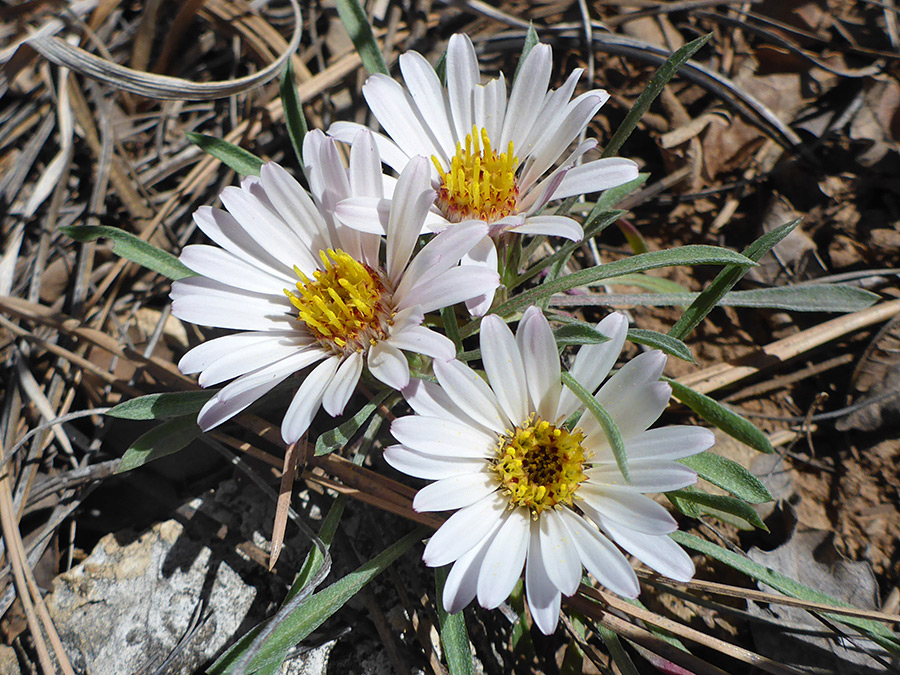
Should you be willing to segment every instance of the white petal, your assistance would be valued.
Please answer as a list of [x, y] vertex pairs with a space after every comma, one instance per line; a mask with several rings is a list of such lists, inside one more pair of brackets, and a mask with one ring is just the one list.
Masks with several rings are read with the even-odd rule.
[[405, 269], [422, 228], [425, 216], [434, 200], [435, 195], [430, 186], [428, 165], [424, 157], [414, 157], [399, 178], [392, 202], [387, 231], [387, 250], [386, 263], [388, 275], [394, 283], [398, 282]]
[[280, 383], [297, 370], [296, 366], [297, 360], [290, 357], [240, 377], [226, 386], [204, 405], [198, 416], [198, 425], [205, 431], [217, 426], [240, 412]]
[[499, 274], [495, 271], [473, 265], [450, 268], [428, 282], [416, 285], [400, 299], [397, 305], [398, 309], [418, 307], [424, 312], [429, 312], [480, 296], [493, 293], [499, 285]]
[[487, 225], [480, 221], [475, 220], [455, 224], [435, 236], [416, 255], [410, 263], [395, 293], [395, 297], [403, 297], [417, 286], [429, 283], [439, 275], [457, 265], [466, 254], [487, 235]]
[[426, 565], [433, 567], [447, 564], [454, 561], [480, 542], [495, 526], [505, 513], [506, 501], [494, 493], [477, 502], [454, 513], [433, 535], [426, 546], [423, 556]]
[[444, 89], [433, 68], [423, 56], [412, 50], [399, 56], [399, 64], [404, 81], [415, 104], [442, 151], [437, 155], [443, 162], [450, 163], [446, 150], [452, 152], [455, 144], [448, 117]]
[[329, 415], [336, 416], [342, 414], [346, 405], [354, 391], [362, 373], [363, 359], [360, 352], [354, 352], [343, 361], [325, 390], [322, 401], [322, 406]]
[[592, 525], [579, 516], [564, 508], [560, 514], [571, 535], [584, 567], [602, 584], [612, 591], [625, 597], [634, 598], [640, 594], [640, 587], [635, 572], [623, 554], [601, 533]]
[[338, 367], [341, 361], [340, 357], [335, 356], [325, 360], [309, 373], [294, 396], [284, 418], [281, 429], [283, 441], [289, 444], [298, 441], [307, 430], [320, 406], [325, 390]]
[[477, 595], [479, 603], [486, 609], [494, 609], [506, 600], [520, 577], [524, 564], [530, 536], [528, 509], [519, 508], [512, 511], [507, 511], [500, 529], [496, 532], [483, 560], [478, 578]]
[[400, 350], [387, 342], [383, 341], [377, 343], [368, 350], [367, 363], [370, 373], [382, 382], [397, 390], [403, 389], [409, 383], [409, 366], [406, 358]]
[[[371, 132], [375, 141], [382, 162], [386, 164], [399, 173], [404, 169], [409, 160], [409, 156], [395, 143], [385, 135], [375, 132]], [[328, 135], [348, 144], [352, 143], [361, 131], [370, 131], [366, 126], [357, 123], [340, 121], [332, 124], [327, 131]]]
[[231, 334], [205, 341], [188, 351], [179, 361], [178, 366], [182, 373], [187, 374], [197, 373], [207, 368], [213, 363], [235, 351], [260, 345], [289, 340], [295, 340], [298, 349], [307, 343], [293, 331], [259, 331], [257, 332], [244, 332]]
[[509, 419], [516, 424], [524, 422], [530, 412], [525, 368], [515, 338], [507, 325], [497, 315], [488, 315], [483, 320], [481, 326], [481, 335], [482, 359], [488, 379], [498, 401]]
[[581, 560], [572, 540], [572, 536], [564, 524], [559, 512], [553, 509], [549, 509], [541, 514], [538, 520], [541, 555], [547, 576], [558, 590], [568, 596], [575, 594], [581, 579]]
[[590, 469], [587, 473], [592, 483], [617, 486], [629, 486], [643, 493], [658, 492], [666, 492], [683, 488], [693, 484], [697, 481], [697, 475], [695, 471], [677, 462], [666, 460], [630, 460], [628, 466], [629, 470], [630, 482], [626, 482], [624, 477], [615, 464], [607, 464]]
[[263, 246], [247, 233], [234, 217], [225, 211], [207, 206], [201, 206], [192, 216], [201, 231], [217, 244], [234, 255], [256, 267], [266, 271], [273, 275], [289, 279], [294, 277], [292, 267], [286, 265], [277, 259]]
[[416, 495], [413, 502], [413, 508], [418, 512], [447, 511], [466, 507], [482, 499], [498, 489], [496, 474], [487, 470], [483, 470], [476, 473], [463, 474], [439, 480], [421, 489]]
[[556, 90], [545, 94], [536, 94], [540, 99], [537, 103], [539, 107], [538, 117], [540, 124], [533, 125], [530, 132], [519, 143], [517, 149], [518, 156], [524, 161], [526, 157], [530, 157], [535, 147], [542, 142], [546, 135], [546, 130], [556, 128], [562, 121], [562, 114], [570, 100], [579, 79], [583, 71], [580, 67], [571, 72], [565, 83]]
[[605, 522], [602, 527], [614, 541], [649, 567], [662, 574], [678, 581], [686, 582], [691, 580], [695, 572], [695, 567], [689, 555], [675, 542], [666, 535], [658, 536], [651, 536], [633, 531], [610, 522]]
[[292, 355], [296, 360], [295, 370], [300, 370], [324, 357], [323, 349], [308, 341], [304, 344], [296, 339], [289, 337], [280, 337], [276, 334], [267, 340], [244, 345], [240, 348], [235, 348], [205, 368], [198, 379], [198, 383], [203, 387], [211, 386], [258, 369]]
[[509, 420], [506, 420], [493, 392], [480, 376], [467, 366], [456, 360], [446, 362], [435, 361], [433, 367], [439, 383], [455, 404], [469, 416], [492, 431], [502, 433], [509, 425]]
[[452, 122], [457, 141], [464, 141], [466, 135], [471, 133], [473, 124], [472, 97], [473, 88], [480, 82], [479, 66], [471, 40], [465, 34], [454, 34], [448, 43], [446, 63], [446, 74]]
[[590, 518], [599, 524], [603, 524], [608, 519], [642, 533], [654, 535], [669, 534], [677, 529], [677, 524], [669, 512], [660, 504], [630, 488], [622, 487], [599, 486], [589, 482], [581, 485], [579, 495], [584, 499], [578, 504]]
[[563, 237], [576, 242], [581, 241], [584, 235], [582, 227], [573, 219], [566, 216], [549, 215], [529, 216], [523, 224], [510, 229], [521, 234], [533, 234]]
[[267, 294], [281, 294], [284, 288], [292, 288], [297, 280], [281, 274], [275, 275], [268, 270], [252, 264], [219, 247], [204, 245], [190, 245], [184, 247], [178, 260], [199, 274], [234, 287]]
[[350, 193], [355, 196], [383, 198], [383, 187], [381, 161], [373, 133], [366, 129], [361, 131], [354, 140], [351, 146], [349, 167]]
[[699, 453], [711, 447], [715, 442], [715, 435], [708, 429], [700, 427], [673, 425], [645, 431], [626, 440], [626, 450], [629, 458], [636, 460], [646, 459], [669, 460], [679, 459]]
[[388, 464], [397, 470], [411, 476], [428, 480], [437, 480], [465, 474], [470, 474], [480, 471], [484, 468], [484, 460], [480, 458], [476, 459], [464, 459], [431, 455], [418, 452], [400, 445], [394, 445], [385, 449], [383, 455]]
[[426, 122], [414, 107], [412, 99], [400, 83], [385, 75], [377, 73], [369, 77], [363, 86], [362, 91], [370, 109], [386, 132], [407, 156], [423, 155], [429, 157], [434, 154], [443, 155], [443, 151]]
[[[561, 597], [560, 591], [547, 576], [547, 568], [541, 554], [541, 541], [538, 522], [532, 521], [529, 548], [527, 556], [525, 577], [527, 602], [533, 619], [543, 634], [550, 635], [555, 631], [558, 622]], [[581, 564], [579, 559], [578, 564], [580, 573]]]
[[450, 571], [445, 582], [442, 600], [445, 611], [452, 614], [460, 611], [474, 599], [477, 589], [477, 581], [483, 560], [495, 532], [501, 526], [501, 522], [498, 518], [492, 528], [479, 543], [457, 559]]
[[[618, 358], [627, 335], [628, 321], [624, 314], [616, 312], [607, 316], [597, 324], [596, 330], [610, 339], [605, 342], [581, 347], [577, 353], [569, 372], [586, 390], [592, 393], [606, 377]], [[564, 388], [560, 400], [557, 415], [567, 417], [580, 405], [580, 400], [568, 388]]]
[[486, 428], [481, 426], [459, 408], [450, 398], [438, 384], [412, 377], [409, 384], [402, 392], [404, 397], [414, 412], [419, 415], [429, 417], [436, 417], [449, 420], [476, 427], [486, 433], [492, 433]]
[[[502, 72], [498, 78], [490, 81], [485, 86], [476, 86], [473, 91], [474, 97], [474, 115], [476, 127], [485, 129], [491, 142], [496, 144], [500, 138], [505, 118], [506, 104], [506, 88], [505, 79]], [[499, 144], [495, 149], [500, 153], [506, 152], [509, 147]]]
[[325, 221], [310, 197], [297, 181], [284, 169], [273, 162], [269, 162], [260, 167], [260, 181], [267, 197], [291, 230], [309, 249], [317, 250], [324, 246]]
[[449, 457], [486, 458], [493, 455], [493, 447], [497, 441], [495, 437], [457, 422], [434, 417], [423, 417], [416, 414], [395, 419], [391, 425], [391, 433], [401, 443], [410, 448], [423, 453]]
[[516, 338], [523, 361], [526, 366], [526, 377], [534, 411], [545, 420], [553, 422], [561, 390], [560, 377], [560, 361], [555, 340], [548, 322], [539, 308], [532, 306], [526, 310], [517, 330]]
[[385, 235], [387, 228], [391, 204], [390, 200], [377, 197], [367, 197], [359, 196], [342, 200], [335, 207], [335, 215], [340, 222], [347, 227], [366, 233], [377, 235]]
[[391, 336], [388, 342], [396, 348], [425, 355], [435, 359], [448, 360], [454, 358], [456, 354], [456, 349], [454, 344], [449, 338], [423, 326], [409, 326]]
[[517, 204], [519, 210], [524, 211], [529, 215], [537, 213], [545, 207], [547, 203], [557, 198], [556, 193], [567, 173], [575, 167], [579, 159], [588, 151], [594, 149], [597, 145], [596, 139], [586, 139], [578, 144], [565, 160], [560, 163], [558, 167], [545, 177], [540, 180], [536, 185], [519, 183], [520, 194], [525, 193]]
[[541, 102], [548, 89], [552, 65], [552, 50], [549, 45], [537, 44], [532, 48], [519, 68], [511, 89], [500, 145], [504, 152], [511, 140], [519, 157], [524, 157], [520, 153], [525, 150], [523, 144], [528, 138], [541, 110]]
[[597, 393], [595, 398], [616, 421], [622, 434], [626, 438], [645, 430], [659, 417], [667, 405], [671, 389], [668, 385], [658, 382], [666, 362], [666, 355], [656, 349], [639, 355], [627, 363], [605, 383]]
[[291, 330], [297, 323], [291, 312], [291, 304], [284, 295], [263, 294], [239, 290], [204, 277], [189, 277], [173, 283], [171, 293], [173, 315], [182, 320], [197, 324], [237, 330]]
[[562, 199], [570, 196], [587, 194], [601, 191], [621, 185], [637, 178], [639, 173], [637, 164], [631, 160], [615, 157], [610, 157], [589, 162], [573, 168], [568, 171], [559, 187], [554, 191], [553, 199]]
[[[481, 266], [493, 271], [498, 270], [498, 255], [493, 240], [489, 237], [485, 237], [472, 248], [462, 260], [462, 265], [474, 265]], [[488, 312], [493, 302], [494, 291], [466, 301], [466, 306], [471, 316], [481, 316]]]

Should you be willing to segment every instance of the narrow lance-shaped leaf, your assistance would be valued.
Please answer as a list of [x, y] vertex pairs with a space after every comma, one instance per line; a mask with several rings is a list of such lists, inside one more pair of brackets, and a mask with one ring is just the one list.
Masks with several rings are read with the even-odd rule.
[[[751, 266], [757, 264], [742, 255], [724, 248], [702, 245], [691, 245], [670, 249], [642, 254], [581, 270], [557, 279], [546, 282], [511, 298], [493, 311], [503, 317], [537, 302], [544, 297], [580, 286], [594, 284], [619, 276], [669, 266], [712, 264], [735, 264]], [[460, 331], [465, 335], [470, 334]]]
[[621, 643], [617, 634], [607, 627], [600, 625], [599, 627], [600, 636], [610, 653], [611, 658], [618, 668], [622, 675], [640, 675], [635, 665]]
[[141, 436], [131, 444], [123, 456], [116, 469], [116, 473], [123, 473], [144, 465], [150, 462], [175, 453], [181, 450], [200, 435], [201, 431], [197, 425], [195, 416], [192, 415], [173, 419], [163, 423]]
[[615, 155], [636, 127], [640, 119], [673, 76], [677, 73], [678, 69], [712, 37], [711, 32], [686, 44], [676, 51], [662, 64], [638, 98], [622, 123], [613, 135], [603, 152], [602, 156], [607, 157]]
[[322, 434], [317, 438], [315, 448], [315, 455], [319, 456], [327, 454], [343, 447], [349, 442], [361, 427], [384, 401], [390, 393], [390, 389], [379, 393], [373, 400], [366, 404], [352, 417], [340, 425]]
[[460, 611], [453, 615], [446, 613], [441, 600], [449, 566], [434, 568], [436, 591], [436, 605], [440, 627], [441, 642], [450, 675], [474, 675], [471, 651], [471, 646], [467, 631], [464, 612]]
[[355, 47], [363, 65], [370, 74], [379, 73], [389, 75], [389, 72], [364, 10], [356, 0], [336, 0], [336, 6], [339, 16]]
[[[753, 561], [743, 553], [738, 554], [687, 532], [678, 531], [668, 535], [678, 543], [720, 561], [758, 581], [764, 583], [788, 596], [807, 601], [832, 605], [838, 608], [852, 608], [850, 604], [839, 600], [825, 593], [808, 587], [779, 572]], [[865, 631], [880, 645], [896, 654], [900, 654], [900, 639], [883, 624], [873, 620], [850, 616], [820, 612], [827, 618]]]
[[609, 338], [601, 333], [592, 325], [579, 321], [565, 324], [554, 331], [554, 335], [558, 348], [575, 345], [599, 344], [608, 341]]
[[259, 157], [240, 147], [213, 136], [195, 132], [187, 132], [188, 139], [203, 150], [239, 174], [244, 176], [249, 175], [258, 176], [264, 162]]
[[763, 453], [772, 454], [774, 450], [767, 436], [752, 423], [724, 406], [710, 397], [696, 391], [672, 379], [665, 379], [672, 387], [674, 397], [689, 407], [702, 418], [714, 426], [722, 430], [735, 439]]
[[539, 36], [534, 28], [533, 23], [529, 22], [520, 56], [512, 82], [514, 83], [527, 56], [533, 48], [535, 46], [539, 43]]
[[280, 95], [284, 112], [286, 126], [290, 140], [301, 169], [305, 171], [302, 155], [303, 141], [308, 131], [308, 127], [298, 95], [294, 80], [294, 73], [292, 61], [290, 57], [286, 62], [280, 81]]
[[588, 412], [596, 418], [604, 432], [609, 442], [618, 466], [626, 481], [630, 481], [630, 473], [628, 468], [626, 452], [623, 439], [617, 425], [610, 415], [599, 403], [570, 373], [562, 371], [562, 381], [579, 399], [585, 406]]
[[[709, 285], [686, 310], [669, 332], [673, 337], [683, 340], [716, 305], [721, 297], [725, 295], [747, 272], [747, 268], [739, 266], [729, 266], [722, 270]], [[796, 219], [769, 232], [760, 237], [744, 250], [744, 255], [755, 262], [759, 261], [765, 254], [786, 237], [799, 225], [801, 219]]]
[[[247, 647], [257, 652], [244, 672], [251, 673], [265, 666], [281, 663], [287, 651], [304, 639], [342, 607], [367, 584], [422, 538], [427, 530], [423, 528], [418, 528], [352, 572], [320, 591], [307, 598], [295, 608], [288, 602], [270, 621], [275, 622], [275, 627], [262, 645]], [[236, 674], [238, 666], [247, 650], [234, 650], [218, 660], [209, 671], [213, 675]]]
[[764, 485], [744, 467], [734, 461], [710, 452], [703, 452], [677, 461], [695, 470], [700, 477], [742, 499], [751, 503], [761, 503], [772, 501], [772, 496]]
[[697, 517], [705, 513], [716, 516], [721, 512], [735, 516], [755, 527], [768, 531], [766, 526], [755, 509], [740, 499], [724, 495], [715, 495], [693, 488], [687, 488], [666, 493], [666, 497], [684, 514], [693, 517]]
[[203, 406], [218, 390], [212, 389], [201, 391], [176, 392], [152, 394], [138, 397], [123, 402], [110, 409], [106, 414], [110, 416], [123, 419], [139, 420], [163, 419], [198, 413]]
[[667, 354], [692, 363], [696, 363], [689, 347], [681, 341], [656, 331], [645, 329], [639, 329], [629, 328], [627, 335], [627, 339], [632, 342], [660, 350]]
[[81, 225], [59, 227], [60, 231], [78, 241], [83, 242], [93, 241], [99, 238], [107, 238], [111, 240], [113, 252], [126, 259], [139, 264], [171, 279], [176, 280], [197, 275], [175, 256], [154, 246], [134, 235], [116, 227], [102, 226]]

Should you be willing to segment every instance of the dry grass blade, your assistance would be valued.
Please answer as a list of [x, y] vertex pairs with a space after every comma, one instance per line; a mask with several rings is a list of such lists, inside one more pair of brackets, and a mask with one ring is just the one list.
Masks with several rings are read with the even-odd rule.
[[282, 549], [293, 487], [298, 465], [298, 461], [308, 454], [304, 442], [301, 450], [298, 454], [299, 443], [295, 442], [288, 445], [285, 452], [280, 487], [276, 504], [276, 511], [274, 520], [270, 555], [269, 560], [269, 570], [274, 569]]
[[26, 40], [28, 44], [50, 61], [80, 74], [103, 82], [113, 87], [151, 98], [171, 100], [209, 100], [223, 98], [254, 88], [276, 77], [280, 72], [285, 62], [299, 48], [302, 29], [302, 18], [298, 0], [290, 0], [294, 16], [294, 27], [292, 36], [287, 48], [269, 65], [257, 73], [225, 81], [198, 83], [180, 78], [149, 73], [122, 66], [97, 56], [46, 33], [39, 33]]

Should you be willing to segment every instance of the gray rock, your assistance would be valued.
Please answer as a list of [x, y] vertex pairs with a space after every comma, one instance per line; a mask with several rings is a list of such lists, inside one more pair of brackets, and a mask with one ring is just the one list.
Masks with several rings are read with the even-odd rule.
[[163, 666], [162, 672], [173, 674], [194, 673], [233, 639], [256, 596], [256, 589], [242, 580], [241, 576], [204, 542], [192, 541], [181, 524], [171, 520], [156, 525], [131, 543], [120, 545], [114, 534], [104, 537], [84, 562], [54, 580], [47, 604], [57, 629], [75, 668], [93, 675], [121, 675], [125, 673], [150, 672]]

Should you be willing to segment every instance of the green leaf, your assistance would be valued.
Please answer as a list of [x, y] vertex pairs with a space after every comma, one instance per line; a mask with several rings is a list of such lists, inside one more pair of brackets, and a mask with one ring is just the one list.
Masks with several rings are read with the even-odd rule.
[[447, 337], [452, 340], [455, 346], [457, 353], [462, 351], [462, 341], [459, 332], [459, 328], [454, 306], [449, 306], [441, 309], [440, 312], [443, 323], [444, 332]]
[[629, 328], [627, 335], [627, 339], [632, 342], [660, 350], [667, 354], [671, 355], [688, 362], [695, 363], [692, 353], [689, 347], [681, 341], [659, 332], [646, 329], [637, 329]]
[[125, 401], [111, 408], [106, 414], [110, 416], [123, 419], [138, 420], [165, 419], [198, 413], [203, 406], [219, 390], [212, 390], [163, 393], [153, 394], [142, 396]]
[[600, 636], [607, 648], [613, 661], [623, 675], [641, 675], [622, 645], [617, 634], [610, 629], [602, 625], [598, 625]]
[[686, 44], [676, 51], [662, 64], [638, 98], [620, 126], [613, 135], [603, 152], [601, 157], [608, 157], [616, 154], [636, 127], [640, 119], [680, 67], [710, 39], [713, 34], [709, 33]]
[[450, 615], [444, 609], [442, 600], [444, 587], [448, 573], [449, 566], [434, 568], [436, 591], [435, 596], [444, 655], [450, 675], [474, 675], [474, 670], [472, 660], [470, 641], [468, 635], [463, 611]]
[[187, 132], [188, 139], [203, 150], [239, 174], [244, 176], [249, 175], [258, 176], [264, 161], [252, 153], [226, 141], [212, 136], [195, 132]]
[[362, 64], [370, 74], [381, 73], [386, 75], [390, 74], [365, 13], [357, 0], [335, 0], [339, 16], [345, 27], [360, 57]]
[[[704, 291], [693, 302], [668, 333], [679, 339], [684, 339], [716, 305], [721, 297], [725, 295], [747, 273], [747, 268], [740, 266], [729, 266], [722, 270]], [[750, 259], [757, 262], [778, 243], [786, 237], [799, 225], [800, 219], [796, 219], [765, 234], [751, 244], [744, 250], [744, 254]]]
[[[678, 531], [668, 535], [680, 544], [718, 560], [760, 582], [764, 583], [788, 596], [811, 602], [827, 604], [837, 607], [852, 608], [851, 604], [839, 600], [825, 593], [808, 587], [779, 572], [753, 561], [742, 553], [736, 553], [689, 533]], [[816, 612], [827, 618], [865, 631], [880, 645], [896, 654], [900, 654], [900, 639], [880, 622], [862, 618], [824, 612]]]
[[692, 301], [693, 297], [687, 297], [691, 294], [683, 285], [665, 278], [643, 274], [631, 274], [618, 277], [615, 282], [616, 285], [624, 285], [633, 286], [645, 289], [657, 294], [678, 295], [684, 294], [685, 298], [681, 303], [675, 302], [671, 304], [681, 304], [688, 305]]
[[352, 417], [340, 425], [322, 434], [317, 438], [315, 448], [315, 456], [325, 455], [344, 447], [352, 439], [359, 429], [371, 416], [379, 405], [381, 405], [390, 393], [390, 390], [384, 390], [377, 395], [370, 402], [366, 404]]
[[556, 329], [554, 333], [557, 345], [560, 349], [566, 346], [575, 345], [599, 344], [608, 341], [608, 337], [601, 333], [593, 326], [584, 322], [578, 321], [572, 321]]
[[630, 481], [630, 474], [627, 463], [627, 457], [623, 439], [617, 425], [610, 415], [584, 387], [567, 371], [562, 371], [561, 378], [563, 383], [576, 395], [586, 408], [597, 420], [601, 426], [609, 442], [618, 466], [626, 481]]
[[663, 378], [671, 385], [674, 397], [686, 405], [703, 419], [746, 445], [764, 453], [770, 454], [774, 452], [773, 447], [765, 434], [749, 421], [732, 411], [713, 399], [686, 386], [672, 379]]
[[76, 240], [82, 242], [92, 241], [102, 237], [112, 240], [112, 250], [118, 255], [141, 265], [173, 280], [177, 280], [197, 275], [188, 268], [175, 256], [154, 246], [132, 234], [115, 227], [101, 226], [79, 225], [81, 226], [64, 226], [59, 228], [63, 233]]
[[308, 127], [298, 95], [294, 80], [294, 73], [292, 59], [288, 58], [280, 80], [280, 92], [285, 118], [285, 122], [289, 137], [300, 167], [305, 173], [305, 166], [303, 161], [302, 152], [303, 141], [308, 131]]
[[756, 264], [742, 255], [727, 249], [703, 245], [689, 245], [666, 250], [647, 253], [577, 271], [561, 278], [548, 281], [535, 288], [530, 289], [510, 299], [496, 308], [494, 312], [502, 316], [508, 315], [535, 303], [544, 297], [580, 286], [590, 285], [626, 274], [631, 274], [661, 267], [686, 265], [719, 264], [725, 265], [732, 264], [752, 266]]
[[686, 488], [665, 493], [667, 498], [684, 514], [693, 517], [706, 513], [718, 517], [718, 511], [738, 517], [752, 526], [767, 531], [768, 529], [756, 511], [745, 502], [735, 498], [723, 495], [714, 495], [695, 488]]
[[134, 469], [153, 461], [180, 451], [201, 434], [201, 429], [197, 426], [195, 414], [172, 419], [157, 426], [134, 441], [124, 454], [116, 469], [115, 473], [120, 474]]
[[699, 476], [711, 483], [750, 503], [762, 503], [772, 501], [772, 497], [767, 489], [757, 478], [741, 465], [729, 459], [710, 452], [702, 452], [695, 455], [678, 460], [682, 464], [695, 470]]
[[511, 84], [514, 83], [519, 74], [521, 68], [525, 61], [527, 56], [535, 45], [539, 44], [539, 36], [534, 28], [533, 23], [529, 22], [529, 26], [526, 33], [523, 46], [513, 79]]
[[[329, 586], [307, 598], [295, 609], [284, 616], [275, 615], [272, 620], [277, 620], [278, 624], [247, 667], [246, 673], [258, 672], [261, 668], [282, 662], [286, 653], [316, 629], [341, 608], [368, 583], [420, 540], [426, 532], [426, 528], [418, 528], [355, 570]], [[249, 647], [235, 649], [222, 656], [209, 670], [212, 675], [236, 674], [234, 668]]]

